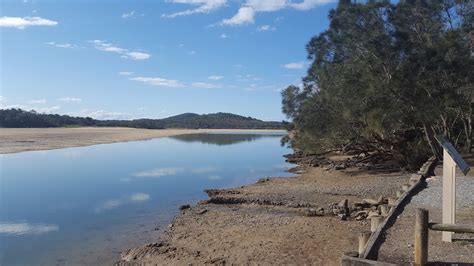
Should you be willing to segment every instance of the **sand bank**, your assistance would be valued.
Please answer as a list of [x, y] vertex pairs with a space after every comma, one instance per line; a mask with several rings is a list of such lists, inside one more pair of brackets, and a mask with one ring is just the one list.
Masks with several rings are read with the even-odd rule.
[[79, 128], [0, 128], [0, 154], [13, 153], [28, 151], [58, 149], [63, 148], [85, 146], [118, 142], [144, 140], [185, 134], [202, 133], [214, 133], [237, 132], [245, 133], [264, 132], [286, 132], [277, 130], [227, 129], [201, 129], [197, 130], [191, 129], [166, 129], [158, 130], [125, 128], [114, 128], [108, 127], [104, 128], [92, 127], [83, 127]]

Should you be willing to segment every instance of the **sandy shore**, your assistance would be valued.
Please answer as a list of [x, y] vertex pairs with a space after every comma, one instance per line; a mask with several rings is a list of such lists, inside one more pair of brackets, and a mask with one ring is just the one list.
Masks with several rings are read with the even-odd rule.
[[189, 129], [170, 129], [156, 130], [144, 129], [122, 128], [111, 128], [83, 127], [81, 128], [4, 128], [0, 129], [0, 154], [13, 153], [28, 151], [58, 149], [62, 148], [75, 147], [118, 142], [142, 140], [179, 135], [185, 134], [202, 133], [214, 133], [237, 132], [245, 133], [260, 132], [286, 132], [277, 130], [225, 129], [201, 129], [197, 130]]
[[329, 204], [338, 202], [347, 198], [351, 204], [366, 198], [376, 198], [382, 195], [386, 197], [394, 196], [397, 189], [408, 180], [408, 173], [395, 173], [367, 172], [354, 169], [347, 169], [343, 171], [327, 170], [320, 168], [308, 168], [304, 174], [289, 178], [269, 178], [255, 184], [234, 189], [214, 190], [210, 192], [210, 199], [182, 212], [169, 226], [167, 231], [154, 243], [141, 247], [128, 250], [122, 253], [122, 264], [141, 265], [233, 264], [292, 265], [339, 265], [341, 256], [344, 252], [357, 250], [357, 237], [360, 232], [371, 228], [367, 220], [357, 221], [352, 219], [345, 221], [336, 216], [329, 214], [323, 216], [309, 217], [305, 213], [310, 208], [324, 207], [327, 212]]

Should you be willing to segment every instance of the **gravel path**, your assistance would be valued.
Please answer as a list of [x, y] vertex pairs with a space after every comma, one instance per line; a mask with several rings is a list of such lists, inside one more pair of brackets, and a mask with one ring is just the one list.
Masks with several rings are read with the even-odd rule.
[[[393, 226], [387, 231], [385, 244], [383, 243], [379, 252], [379, 260], [381, 261], [399, 264], [409, 264], [413, 262], [413, 243], [415, 219], [415, 213], [418, 208], [424, 208], [429, 210], [429, 216], [430, 222], [435, 222], [440, 223], [442, 219], [442, 167], [440, 164], [435, 170], [435, 176], [431, 178], [427, 179], [427, 187], [416, 195], [409, 204]], [[449, 265], [451, 264], [474, 265], [474, 234], [455, 234], [453, 238], [455, 240], [453, 243], [441, 242], [441, 232], [429, 231], [429, 254], [428, 261], [435, 265]], [[465, 177], [457, 170], [456, 185], [456, 223], [463, 224], [474, 224], [474, 171], [472, 171]], [[471, 166], [474, 162], [473, 157], [466, 159]]]

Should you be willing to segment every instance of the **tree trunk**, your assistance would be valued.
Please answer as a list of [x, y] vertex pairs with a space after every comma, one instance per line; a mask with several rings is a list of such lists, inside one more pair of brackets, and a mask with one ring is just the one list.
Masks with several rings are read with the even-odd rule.
[[437, 159], [442, 160], [442, 149], [441, 147], [435, 138], [435, 133], [433, 129], [430, 125], [423, 124], [425, 135], [426, 138], [431, 149], [433, 154]]
[[473, 109], [469, 108], [469, 113], [467, 114], [462, 113], [462, 119], [464, 130], [464, 134], [466, 138], [466, 145], [465, 150], [469, 153], [473, 152], [472, 151], [472, 140], [473, 136], [472, 119], [472, 110]]

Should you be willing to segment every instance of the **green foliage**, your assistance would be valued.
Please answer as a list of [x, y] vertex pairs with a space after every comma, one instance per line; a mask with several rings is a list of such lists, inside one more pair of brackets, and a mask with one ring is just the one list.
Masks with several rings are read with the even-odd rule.
[[291, 145], [307, 153], [317, 153], [335, 149], [388, 155], [402, 165], [415, 166], [427, 157], [430, 151], [439, 157], [439, 147], [434, 140], [434, 134], [444, 134], [459, 147], [470, 149], [472, 145], [472, 118], [474, 65], [472, 43], [473, 3], [467, 0], [425, 1], [408, 0], [393, 4], [388, 1], [369, 1], [363, 4], [343, 1], [329, 14], [330, 24], [329, 29], [312, 38], [307, 47], [308, 57], [312, 62], [301, 89], [292, 85], [282, 92], [282, 111], [293, 121], [295, 132]]
[[269, 122], [263, 121], [250, 117], [246, 117], [228, 113], [221, 113], [200, 115], [189, 113], [179, 115], [163, 119], [148, 119], [126, 120], [98, 120], [90, 118], [72, 117], [65, 115], [41, 114], [31, 111], [24, 111], [20, 109], [2, 109], [0, 112], [0, 127], [9, 128], [23, 128], [68, 127], [88, 126], [111, 127], [125, 127], [153, 129], [176, 128], [191, 128], [196, 129], [200, 128], [251, 129], [277, 129], [282, 128], [282, 123], [278, 122]]

